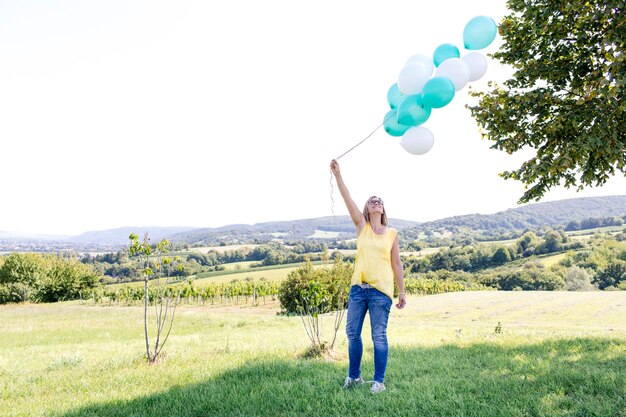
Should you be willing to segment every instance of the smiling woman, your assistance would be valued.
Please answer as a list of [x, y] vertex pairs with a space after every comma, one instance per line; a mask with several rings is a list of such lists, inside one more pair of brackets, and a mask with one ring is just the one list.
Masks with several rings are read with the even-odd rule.
[[369, 311], [374, 352], [374, 361], [375, 371], [371, 389], [372, 393], [380, 393], [386, 389], [384, 383], [388, 355], [387, 326], [394, 290], [394, 276], [400, 292], [397, 308], [402, 309], [406, 303], [403, 268], [399, 253], [399, 241], [397, 229], [388, 227], [388, 221], [383, 200], [376, 196], [369, 197], [361, 213], [358, 209], [343, 180], [337, 160], [332, 160], [330, 166], [345, 204], [356, 227], [357, 241], [357, 250], [349, 297], [346, 330], [348, 342], [350, 368], [344, 384], [344, 389], [364, 383], [361, 373], [361, 360], [363, 353], [363, 346], [361, 332], [366, 313]]

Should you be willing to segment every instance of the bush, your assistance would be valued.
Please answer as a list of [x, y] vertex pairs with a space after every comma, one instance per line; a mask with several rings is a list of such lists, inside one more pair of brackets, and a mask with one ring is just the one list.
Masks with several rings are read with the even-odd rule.
[[332, 269], [321, 268], [316, 270], [308, 259], [305, 265], [291, 272], [285, 281], [280, 286], [278, 295], [283, 313], [292, 314], [299, 314], [305, 306], [306, 300], [306, 307], [316, 309], [320, 313], [326, 313], [346, 306], [350, 283], [353, 271], [353, 265], [342, 261], [340, 257], [336, 257]]
[[17, 283], [21, 283], [28, 286], [33, 286], [44, 274], [43, 257], [40, 255], [27, 253], [25, 254], [13, 253], [5, 258], [0, 270], [0, 283], [6, 284]]
[[35, 290], [32, 295], [32, 300], [36, 302], [52, 302], [63, 301], [81, 298], [82, 293], [86, 293], [98, 285], [98, 276], [90, 265], [83, 264], [75, 260], [65, 260], [56, 257], [49, 259], [49, 263], [44, 276], [35, 283]]
[[27, 301], [30, 295], [31, 291], [29, 287], [23, 284], [19, 283], [12, 283], [8, 284], [0, 285], [0, 304], [17, 303]]
[[483, 284], [507, 291], [518, 289], [523, 290], [539, 290], [546, 291], [557, 290], [563, 288], [565, 284], [563, 278], [553, 272], [548, 270], [539, 263], [527, 263], [520, 269], [500, 271], [490, 274], [485, 274], [482, 278]]
[[20, 254], [14, 253], [5, 258], [0, 268], [0, 303], [17, 302], [30, 300], [37, 302], [52, 302], [80, 298], [83, 293], [87, 293], [98, 285], [98, 275], [90, 264], [84, 264], [75, 259], [65, 259], [58, 256], [31, 254]]
[[576, 266], [571, 266], [573, 267], [568, 268], [565, 274], [565, 289], [569, 291], [588, 291], [596, 288], [591, 284], [590, 277], [589, 273], [584, 269]]
[[600, 289], [605, 289], [609, 287], [618, 287], [622, 281], [626, 281], [626, 262], [621, 260], [617, 260], [610, 263], [604, 268], [594, 277], [594, 281]]

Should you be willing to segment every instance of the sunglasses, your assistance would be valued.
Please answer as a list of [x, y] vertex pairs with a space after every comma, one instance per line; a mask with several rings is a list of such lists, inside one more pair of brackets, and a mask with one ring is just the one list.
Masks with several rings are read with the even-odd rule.
[[384, 205], [383, 200], [381, 199], [371, 199], [369, 202], [370, 205]]

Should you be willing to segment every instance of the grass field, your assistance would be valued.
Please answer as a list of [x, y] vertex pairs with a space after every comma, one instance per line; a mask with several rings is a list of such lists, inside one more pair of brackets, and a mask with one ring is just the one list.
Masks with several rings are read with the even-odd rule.
[[[347, 342], [341, 329], [338, 339], [339, 360], [305, 360], [298, 356], [307, 348], [307, 340], [298, 317], [277, 316], [277, 305], [239, 308], [181, 307], [162, 362], [151, 366], [143, 361], [142, 312], [140, 307], [93, 307], [74, 302], [43, 305], [0, 306], [0, 406], [3, 416], [342, 416], [626, 416], [626, 292], [473, 292], [409, 298], [405, 310], [393, 309], [389, 325], [390, 356], [386, 382], [387, 391], [374, 397], [365, 386], [345, 391], [340, 388], [347, 371]], [[372, 378], [372, 347], [367, 319], [364, 329], [363, 377]]]
[[538, 258], [540, 263], [542, 264], [546, 267], [549, 267], [557, 264], [568, 256], [568, 253], [559, 253], [557, 254]]

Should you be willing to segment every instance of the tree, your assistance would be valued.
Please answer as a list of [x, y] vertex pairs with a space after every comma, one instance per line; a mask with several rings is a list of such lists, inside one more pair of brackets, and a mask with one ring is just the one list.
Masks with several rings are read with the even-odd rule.
[[626, 81], [626, 9], [624, 0], [573, 2], [549, 0], [510, 0], [506, 3], [511, 13], [499, 24], [499, 31], [504, 41], [500, 50], [492, 56], [503, 64], [513, 66], [515, 70], [512, 78], [504, 82], [503, 87], [490, 83], [491, 92], [472, 92], [479, 100], [478, 105], [468, 107], [481, 128], [484, 137], [493, 142], [492, 148], [511, 154], [525, 148], [535, 148], [536, 154], [517, 169], [500, 173], [503, 178], [518, 180], [525, 184], [526, 190], [518, 202], [523, 203], [539, 199], [552, 187], [562, 184], [567, 187], [576, 186], [579, 190], [587, 186], [602, 185], [616, 172], [626, 174], [626, 98], [624, 92]]
[[564, 238], [565, 237], [558, 232], [554, 230], [549, 230], [544, 237], [544, 242], [537, 246], [536, 253], [541, 254], [557, 252], [563, 249]]
[[53, 302], [71, 300], [80, 298], [89, 291], [97, 287], [99, 276], [91, 265], [87, 265], [82, 263], [76, 259], [63, 259], [56, 256], [41, 259], [45, 269], [45, 272], [34, 285], [35, 290], [32, 295], [32, 300], [36, 302]]
[[[142, 242], [140, 242], [137, 235], [133, 234], [129, 235], [130, 245], [128, 250], [131, 257], [135, 256], [139, 258], [144, 279], [144, 331], [147, 359], [149, 363], [155, 363], [170, 334], [179, 297], [179, 294], [173, 294], [168, 287], [168, 283], [172, 266], [176, 263], [181, 267], [180, 259], [176, 259], [174, 263], [171, 258], [163, 257], [165, 253], [169, 251], [170, 245], [168, 240], [164, 239], [154, 246], [150, 244], [147, 232]], [[155, 303], [156, 329], [154, 348], [150, 346], [150, 339], [148, 315], [148, 307], [151, 300]], [[149, 280], [154, 277], [157, 279], [157, 286], [150, 292]], [[165, 269], [167, 277], [164, 283], [160, 281]], [[168, 328], [164, 334], [166, 324]]]
[[600, 289], [605, 289], [611, 287], [617, 287], [621, 282], [626, 280], [626, 262], [621, 260], [617, 260], [610, 263], [603, 269], [594, 277], [594, 281]]
[[564, 277], [566, 290], [571, 291], [587, 291], [595, 289], [590, 280], [590, 276], [585, 269], [575, 266], [571, 266], [573, 267], [568, 268], [566, 272]]
[[30, 287], [32, 287], [46, 274], [42, 264], [40, 255], [29, 253], [23, 254], [13, 253], [7, 257], [6, 257], [0, 270], [0, 284], [20, 283]]
[[535, 233], [531, 231], [528, 231], [521, 236], [516, 242], [517, 246], [517, 253], [525, 257], [533, 255], [537, 246], [539, 245], [539, 240]]
[[581, 230], [581, 225], [580, 221], [576, 220], [571, 220], [566, 226], [564, 230], [567, 231], [574, 231]]
[[561, 289], [565, 284], [564, 280], [553, 272], [545, 268], [542, 264], [538, 263], [528, 262], [523, 267], [516, 270], [505, 270], [498, 274], [496, 281], [498, 288], [502, 290], [513, 290], [517, 289], [526, 290], [532, 290], [549, 291]]
[[511, 260], [511, 258], [509, 252], [505, 247], [501, 246], [497, 248], [492, 257], [492, 263], [495, 265], [502, 265]]
[[[301, 267], [289, 273], [288, 277], [281, 285], [279, 291], [279, 297], [282, 309], [288, 313], [297, 313], [300, 317], [306, 333], [311, 343], [310, 347], [304, 355], [308, 357], [316, 357], [333, 351], [336, 340], [336, 336], [345, 313], [353, 268], [352, 264], [343, 262], [340, 257], [336, 255], [332, 268], [325, 268], [315, 269], [309, 260]], [[334, 321], [332, 340], [326, 341], [322, 336], [322, 315], [326, 313], [331, 313]]]

